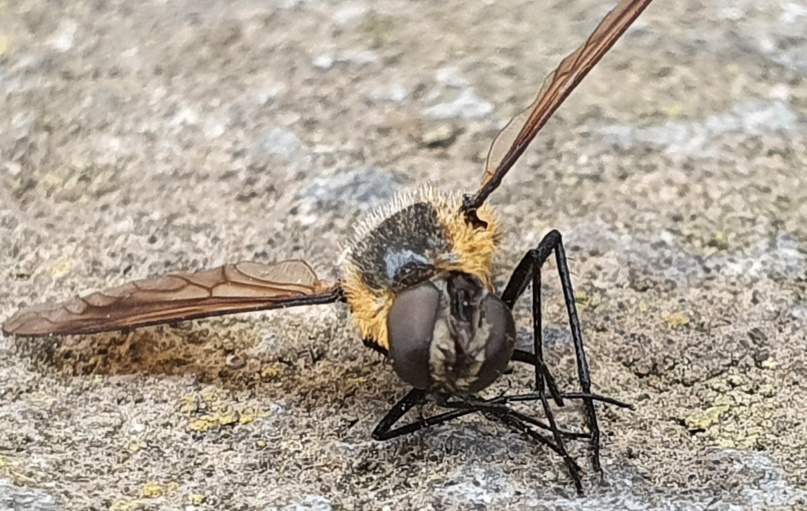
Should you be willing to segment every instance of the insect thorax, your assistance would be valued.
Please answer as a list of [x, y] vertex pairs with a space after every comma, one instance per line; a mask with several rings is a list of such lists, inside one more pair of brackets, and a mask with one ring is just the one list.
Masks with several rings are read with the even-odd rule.
[[405, 207], [385, 219], [367, 236], [358, 245], [350, 256], [353, 264], [359, 268], [361, 277], [366, 285], [375, 289], [390, 288], [395, 292], [429, 278], [435, 274], [437, 266], [456, 261], [457, 257], [453, 252], [451, 244], [444, 227], [440, 224], [434, 207], [426, 202], [419, 202]]
[[436, 193], [429, 188], [396, 199], [373, 214], [356, 230], [356, 234], [343, 256], [342, 275], [343, 286], [355, 320], [363, 337], [373, 339], [382, 347], [387, 348], [386, 317], [397, 292], [442, 273], [460, 271], [473, 274], [489, 285], [491, 260], [496, 242], [496, 228], [492, 213], [487, 207], [479, 210], [480, 217], [489, 222], [487, 228], [472, 227], [460, 212], [461, 199], [452, 195]]

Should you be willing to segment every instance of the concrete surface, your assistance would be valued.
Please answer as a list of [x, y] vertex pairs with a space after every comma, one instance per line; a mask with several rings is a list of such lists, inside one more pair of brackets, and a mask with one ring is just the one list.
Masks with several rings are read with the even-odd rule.
[[[637, 404], [635, 414], [603, 409], [605, 485], [586, 477], [587, 497], [577, 499], [559, 458], [478, 416], [388, 444], [370, 441], [370, 430], [405, 389], [387, 365], [359, 342], [341, 306], [224, 318], [133, 333], [49, 340], [0, 339], [0, 508], [20, 510], [585, 509], [805, 509], [807, 502], [806, 340], [807, 314], [807, 4], [802, 0], [656, 2], [571, 98], [494, 195], [506, 232], [496, 266], [501, 284], [523, 252], [552, 226], [565, 233], [597, 391]], [[43, 0], [5, 0], [0, 9], [0, 320], [24, 305], [179, 269], [196, 269], [244, 259], [309, 258], [323, 276], [331, 276], [336, 256], [358, 215], [401, 190], [428, 181], [447, 190], [470, 190], [481, 176], [481, 162], [497, 128], [531, 100], [545, 74], [586, 36], [614, 2], [593, 0], [555, 1], [338, 2], [307, 0], [47, 2]], [[547, 277], [549, 356], [566, 385], [573, 375], [558, 286]], [[529, 370], [518, 366], [494, 391], [528, 388]], [[527, 307], [518, 310], [524, 341], [528, 341]], [[572, 409], [563, 420], [580, 420]]]

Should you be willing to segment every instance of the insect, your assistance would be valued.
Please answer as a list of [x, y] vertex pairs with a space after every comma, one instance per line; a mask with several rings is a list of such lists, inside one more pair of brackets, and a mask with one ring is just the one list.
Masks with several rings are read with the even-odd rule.
[[[425, 189], [400, 198], [367, 219], [356, 231], [340, 261], [340, 278], [334, 282], [321, 281], [309, 265], [300, 259], [272, 263], [242, 262], [191, 273], [176, 273], [129, 283], [57, 305], [41, 305], [22, 309], [3, 324], [4, 333], [19, 336], [83, 334], [134, 328], [226, 314], [346, 301], [365, 344], [388, 357], [397, 376], [413, 387], [382, 419], [371, 435], [378, 440], [390, 439], [476, 412], [526, 434], [561, 455], [578, 492], [582, 494], [581, 469], [566, 451], [565, 439], [587, 438], [594, 470], [600, 474], [600, 435], [594, 401], [625, 407], [630, 405], [591, 392], [591, 379], [561, 234], [553, 229], [519, 263], [501, 294], [496, 294], [492, 280], [492, 258], [498, 239], [498, 226], [492, 208], [485, 202], [543, 126], [584, 77], [644, 10], [652, 0], [621, 0], [578, 49], [564, 59], [545, 81], [532, 105], [512, 119], [491, 144], [481, 185], [475, 192], [461, 197]], [[544, 360], [542, 348], [541, 267], [554, 253], [575, 349], [580, 392], [561, 392]], [[529, 364], [535, 369], [535, 392], [484, 399], [477, 394], [499, 378], [512, 360]], [[534, 352], [516, 349], [516, 328], [511, 308], [531, 284]], [[579, 400], [584, 404], [588, 433], [565, 431], [556, 424], [549, 400], [562, 407], [565, 400]], [[413, 407], [425, 402], [429, 396], [448, 411], [395, 428], [395, 424]], [[547, 423], [536, 420], [506, 405], [526, 401], [540, 401]]]

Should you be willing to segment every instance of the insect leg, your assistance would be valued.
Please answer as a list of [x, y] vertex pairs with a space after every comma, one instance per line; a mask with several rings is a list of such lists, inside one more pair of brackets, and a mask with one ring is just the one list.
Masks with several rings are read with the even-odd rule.
[[[456, 418], [474, 413], [480, 410], [469, 405], [464, 405], [453, 410], [416, 421], [394, 429], [391, 428], [413, 407], [426, 401], [426, 390], [413, 389], [397, 403], [393, 407], [381, 420], [373, 431], [371, 437], [376, 440], [387, 440], [415, 432], [419, 430], [446, 422]], [[364, 345], [383, 355], [388, 357], [388, 350], [380, 346], [372, 339], [363, 339]]]
[[[561, 235], [559, 231], [551, 230], [534, 249], [529, 250], [514, 271], [501, 297], [507, 306], [512, 308], [515, 302], [523, 293], [530, 281], [533, 285], [532, 300], [536, 379], [536, 390], [542, 392], [549, 373], [543, 360], [542, 343], [540, 269], [545, 262], [554, 251], [569, 321], [577, 361], [578, 377], [583, 395], [591, 395], [591, 383], [590, 372], [584, 349], [581, 328]], [[600, 447], [600, 434], [593, 402], [590, 397], [583, 397], [587, 419], [591, 433], [592, 465], [598, 473], [602, 473], [599, 455]]]
[[[571, 457], [568, 453], [563, 442], [561, 432], [554, 421], [554, 418], [549, 419], [555, 442], [555, 443], [545, 437], [532, 429], [520, 419], [522, 417], [516, 417], [509, 408], [504, 407], [504, 410], [493, 410], [486, 414], [489, 418], [495, 418], [507, 425], [527, 435], [533, 439], [546, 446], [562, 457], [576, 488], [578, 495], [583, 495], [583, 489], [580, 474], [581, 470], [579, 466]], [[548, 418], [552, 416], [545, 395], [541, 394], [541, 398]]]
[[[465, 409], [472, 407], [483, 413], [498, 415], [504, 414], [519, 420], [522, 422], [541, 429], [552, 431], [552, 426], [546, 424], [506, 406], [507, 402], [519, 402], [540, 400], [546, 397], [541, 393], [535, 393], [533, 394], [510, 396], [505, 395], [487, 400], [466, 402], [462, 401], [453, 401], [441, 403], [440, 406], [458, 409]], [[558, 433], [572, 439], [589, 438], [589, 434], [565, 430], [556, 428]]]
[[583, 489], [579, 474], [580, 468], [567, 452], [562, 436], [555, 421], [554, 416], [545, 395], [541, 392], [541, 402], [548, 422], [558, 448], [566, 466], [572, 476], [578, 495], [583, 495]]
[[542, 375], [550, 393], [557, 404], [563, 406], [563, 396], [559, 391], [553, 376], [541, 359], [540, 364], [537, 357], [532, 353], [516, 349], [513, 353], [511, 360], [526, 363], [540, 369], [540, 373], [536, 370], [536, 391], [543, 393], [542, 385], [538, 385], [540, 375]]
[[[565, 447], [563, 440], [564, 435], [574, 438], [588, 437], [588, 435], [560, 430], [555, 422], [545, 394], [539, 393], [549, 425], [541, 423], [503, 405], [492, 404], [488, 401], [474, 402], [443, 402], [441, 406], [453, 407], [455, 410], [430, 417], [390, 431], [390, 427], [413, 406], [424, 399], [425, 392], [415, 389], [405, 396], [382, 421], [373, 433], [373, 438], [379, 440], [392, 438], [406, 434], [475, 412], [482, 412], [487, 418], [499, 421], [527, 435], [561, 456], [574, 482], [577, 493], [582, 496], [583, 492], [579, 466], [571, 457]], [[531, 425], [549, 430], [553, 433], [554, 442], [532, 429]], [[383, 434], [378, 431], [383, 428]]]
[[379, 353], [385, 357], [388, 357], [388, 350], [378, 345], [374, 339], [370, 338], [366, 338], [361, 342], [367, 347]]
[[426, 390], [413, 389], [397, 403], [393, 407], [381, 420], [373, 431], [371, 437], [376, 440], [387, 440], [415, 432], [460, 417], [481, 411], [471, 406], [463, 407], [416, 421], [397, 428], [392, 429], [393, 425], [414, 406], [425, 402]]
[[546, 385], [549, 389], [558, 405], [562, 405], [557, 396], [557, 389], [548, 367], [544, 364], [543, 353], [542, 329], [541, 284], [541, 277], [540, 268], [551, 254], [553, 247], [547, 242], [548, 234], [535, 249], [531, 249], [522, 259], [514, 271], [501, 297], [502, 301], [511, 309], [514, 307], [515, 303], [525, 291], [528, 284], [532, 283], [533, 287], [532, 297], [534, 353], [533, 360], [526, 360], [524, 354], [528, 358], [530, 354], [516, 350], [514, 357], [521, 356], [521, 361], [529, 363], [535, 367], [535, 383], [537, 392], [543, 392]]
[[[597, 394], [589, 394], [578, 392], [569, 392], [560, 394], [563, 399], [579, 399], [581, 400], [585, 398], [619, 407], [628, 409], [634, 411], [635, 407], [631, 404], [610, 397]], [[489, 402], [505, 404], [503, 403], [530, 401], [540, 400], [541, 393], [529, 393], [531, 394], [511, 395], [506, 395], [491, 399]]]

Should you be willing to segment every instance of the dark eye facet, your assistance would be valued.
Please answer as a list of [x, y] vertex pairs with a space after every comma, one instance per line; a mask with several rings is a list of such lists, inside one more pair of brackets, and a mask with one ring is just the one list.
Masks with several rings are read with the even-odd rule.
[[395, 372], [406, 382], [419, 389], [425, 389], [431, 384], [430, 367], [430, 351], [433, 334], [440, 304], [440, 293], [436, 287], [427, 282], [405, 290], [398, 294], [389, 313], [387, 321], [389, 337], [389, 355], [392, 360]]
[[480, 323], [477, 329], [476, 335], [486, 335], [484, 361], [478, 372], [477, 379], [469, 390], [474, 393], [483, 389], [495, 381], [505, 370], [514, 350], [516, 333], [514, 320], [510, 309], [496, 296], [488, 293], [482, 301]]

